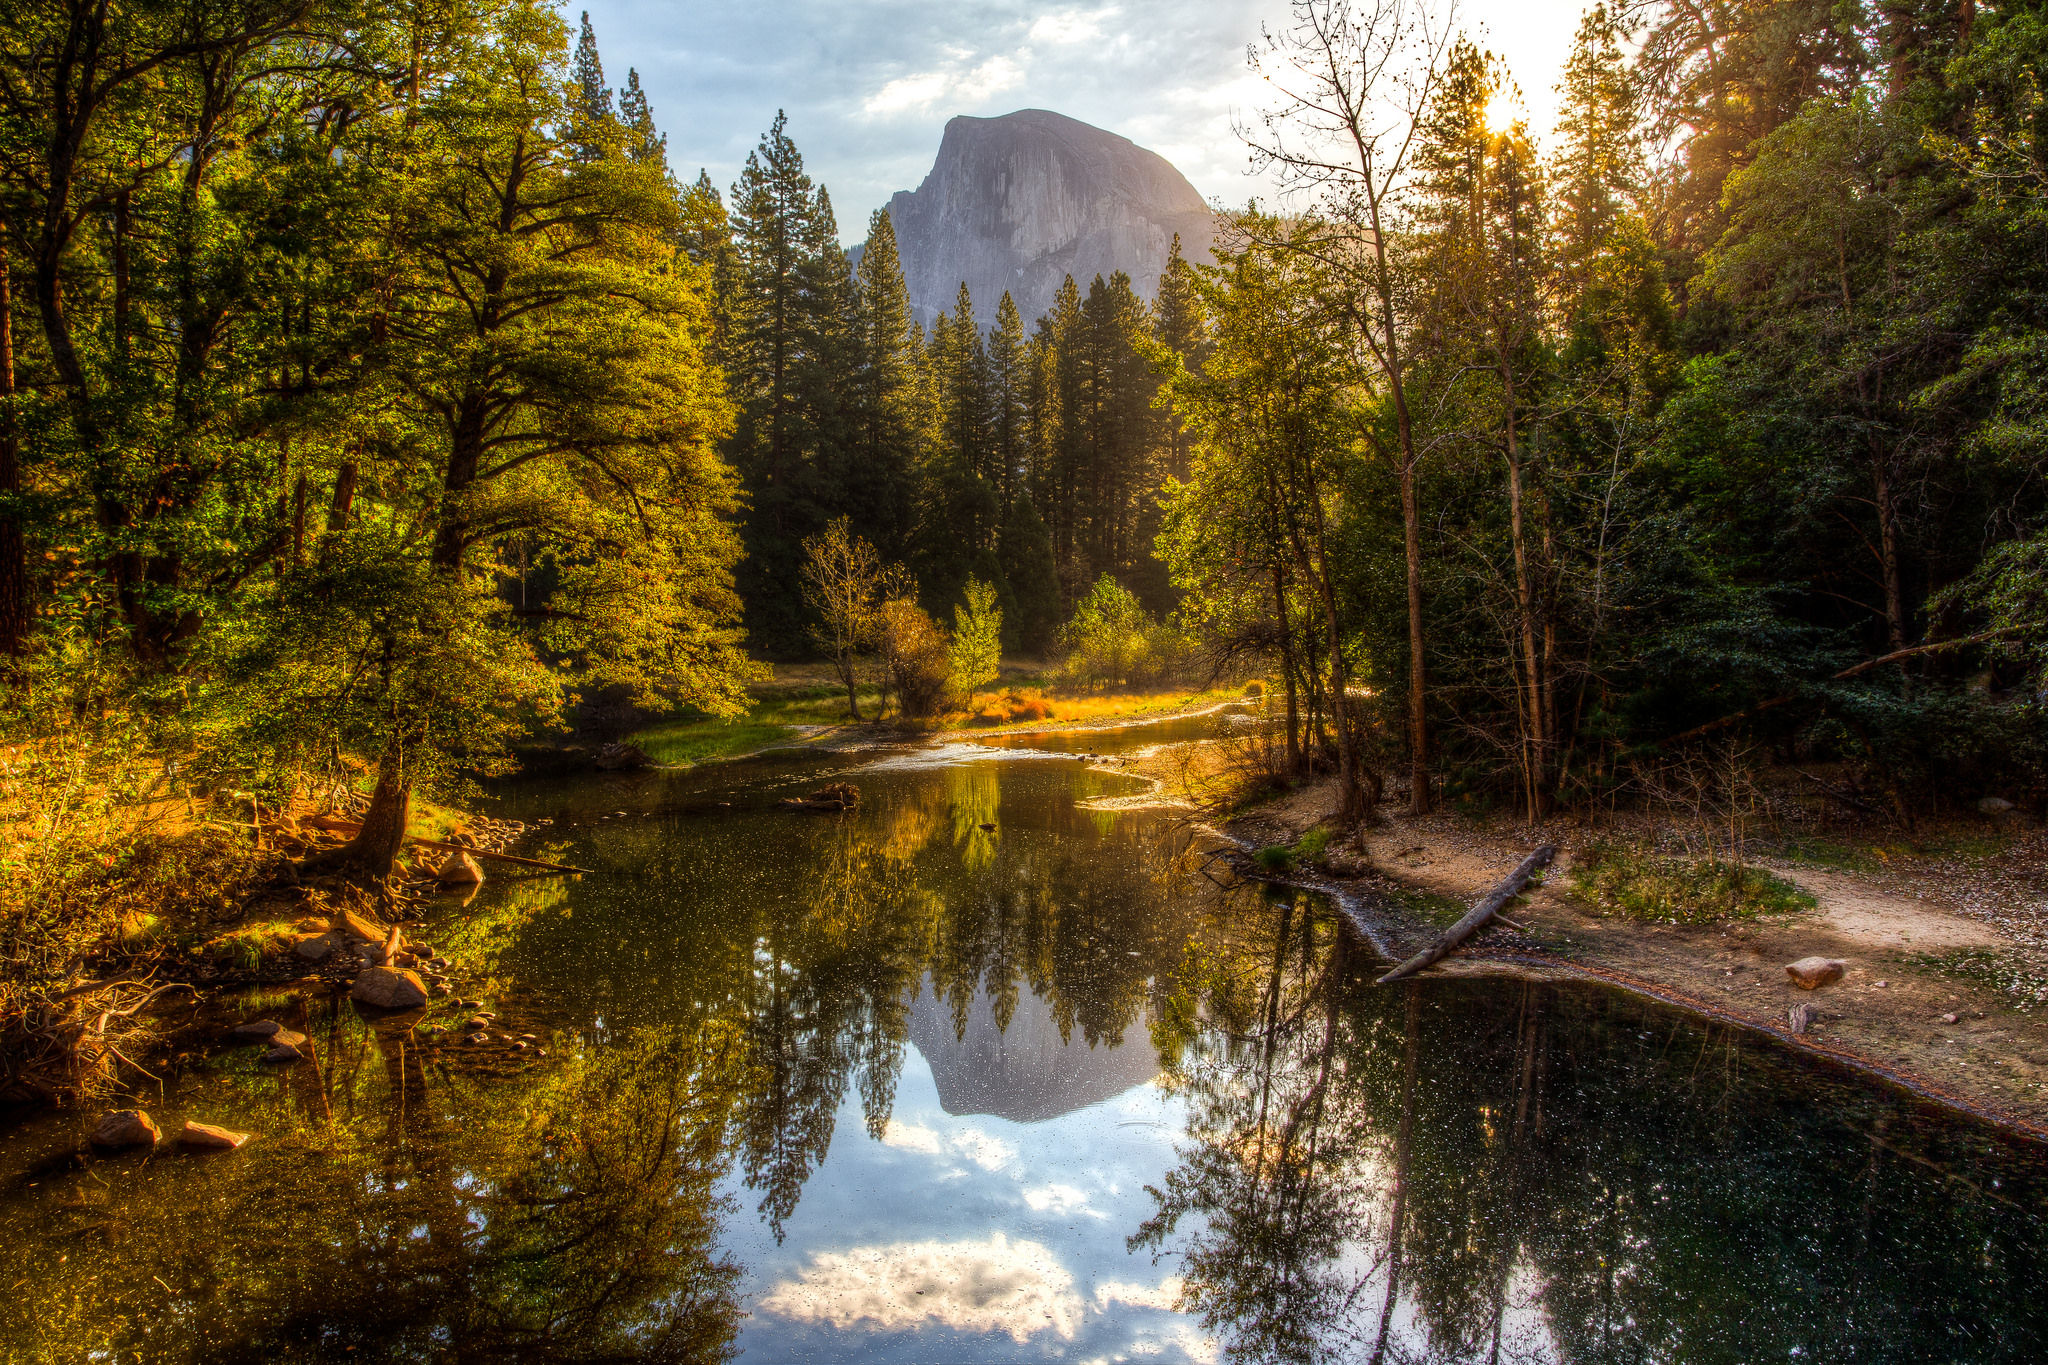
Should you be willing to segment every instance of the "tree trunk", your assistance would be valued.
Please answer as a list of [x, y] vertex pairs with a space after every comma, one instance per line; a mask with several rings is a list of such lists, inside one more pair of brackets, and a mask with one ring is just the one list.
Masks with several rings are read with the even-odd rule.
[[[15, 371], [13, 354], [10, 222], [0, 213], [0, 496], [18, 495], [22, 490], [18, 437], [14, 413]], [[0, 658], [17, 658], [25, 653], [28, 627], [25, 541], [17, 515], [12, 510], [0, 516]]]
[[370, 805], [354, 838], [341, 848], [314, 860], [308, 866], [332, 866], [363, 874], [380, 883], [388, 879], [395, 869], [409, 819], [411, 789], [400, 747], [395, 743], [388, 744], [380, 758], [378, 774]]
[[1283, 682], [1285, 691], [1287, 762], [1290, 774], [1299, 775], [1302, 770], [1302, 757], [1299, 734], [1299, 702], [1296, 682], [1291, 623], [1287, 606], [1283, 565], [1276, 556], [1272, 566], [1277, 621], [1280, 628]]
[[1400, 1115], [1395, 1142], [1394, 1185], [1388, 1235], [1388, 1280], [1371, 1365], [1379, 1365], [1384, 1360], [1391, 1319], [1398, 1300], [1410, 1152], [1412, 1144], [1415, 1084], [1417, 1075], [1420, 1003], [1418, 986], [1410, 982], [1405, 1003], [1404, 1052]]
[[1900, 574], [1897, 530], [1890, 488], [1888, 454], [1873, 443], [1873, 480], [1880, 535], [1879, 542], [1889, 646], [1893, 653], [1907, 648], [1906, 618]]
[[1505, 433], [1508, 458], [1512, 548], [1515, 566], [1517, 607], [1523, 656], [1522, 672], [1526, 698], [1526, 718], [1523, 746], [1527, 814], [1532, 822], [1544, 814], [1545, 762], [1548, 746], [1542, 700], [1541, 665], [1537, 648], [1534, 598], [1524, 524], [1522, 466], [1514, 408], [1515, 391], [1511, 367], [1501, 365], [1507, 411]]
[[1426, 662], [1425, 664], [1418, 500], [1414, 483], [1414, 460], [1404, 453], [1400, 484], [1404, 529], [1410, 658], [1409, 676], [1410, 814], [1427, 814], [1433, 808], [1427, 759]]

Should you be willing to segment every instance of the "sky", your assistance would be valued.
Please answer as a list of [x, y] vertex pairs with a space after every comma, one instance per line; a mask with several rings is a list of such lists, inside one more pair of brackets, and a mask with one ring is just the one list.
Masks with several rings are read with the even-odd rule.
[[[1286, 0], [1118, 0], [1073, 4], [1027, 0], [736, 0], [686, 4], [671, 0], [566, 0], [572, 23], [587, 5], [610, 86], [623, 87], [628, 68], [638, 69], [677, 175], [690, 180], [704, 167], [721, 189], [728, 187], [780, 108], [811, 176], [829, 188], [844, 241], [863, 238], [868, 215], [898, 190], [915, 189], [932, 165], [945, 123], [955, 115], [991, 116], [1042, 107], [1112, 131], [1167, 157], [1204, 196], [1234, 207], [1273, 188], [1248, 174], [1248, 154], [1232, 123], [1255, 114], [1265, 91], [1247, 67], [1246, 52], [1264, 24], [1284, 20]], [[1558, 83], [1582, 0], [1461, 0], [1454, 22], [1508, 62], [1532, 133], [1545, 140], [1554, 119]]]

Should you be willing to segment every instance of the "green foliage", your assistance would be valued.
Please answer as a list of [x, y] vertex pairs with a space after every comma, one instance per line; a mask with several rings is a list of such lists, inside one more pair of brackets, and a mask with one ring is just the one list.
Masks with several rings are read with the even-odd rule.
[[1664, 855], [1642, 844], [1599, 842], [1574, 852], [1570, 876], [1574, 892], [1600, 908], [1635, 920], [1694, 925], [1811, 910], [1818, 903], [1812, 895], [1766, 870], [1716, 858], [1681, 858]]
[[1176, 676], [1183, 666], [1184, 648], [1173, 626], [1155, 622], [1134, 594], [1105, 573], [1078, 603], [1073, 617], [1062, 630], [1061, 641], [1067, 653], [1064, 669], [1069, 677], [1084, 685], [1094, 687], [1140, 684]]
[[999, 677], [1003, 613], [997, 605], [997, 593], [993, 585], [970, 576], [963, 590], [965, 602], [955, 607], [954, 626], [949, 646], [950, 672], [949, 686], [954, 694], [971, 702], [974, 691]]

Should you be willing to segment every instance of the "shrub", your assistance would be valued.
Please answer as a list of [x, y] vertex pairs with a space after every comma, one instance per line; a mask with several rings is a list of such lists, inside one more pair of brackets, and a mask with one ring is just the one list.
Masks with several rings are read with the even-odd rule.
[[1036, 688], [1010, 688], [983, 699], [970, 716], [974, 724], [997, 725], [1048, 720], [1054, 715], [1050, 701]]
[[1075, 615], [1062, 630], [1062, 643], [1067, 651], [1066, 673], [1077, 682], [1093, 687], [1140, 684], [1172, 677], [1185, 670], [1188, 644], [1176, 626], [1154, 622], [1136, 598], [1109, 574], [1103, 574], [1077, 605]]
[[900, 598], [886, 603], [882, 609], [882, 642], [884, 663], [897, 695], [900, 713], [907, 718], [925, 718], [937, 714], [944, 701], [952, 671], [949, 643], [944, 632], [913, 602]]
[[1601, 907], [1638, 920], [1699, 925], [1730, 918], [1747, 919], [1766, 914], [1785, 914], [1813, 908], [1817, 901], [1811, 894], [1763, 869], [1716, 858], [1680, 858], [1661, 855], [1642, 845], [1602, 842], [1575, 852], [1570, 876], [1575, 891]]
[[1292, 869], [1294, 858], [1294, 851], [1286, 845], [1272, 845], [1259, 850], [1256, 856], [1256, 860], [1261, 869], [1270, 873], [1283, 873]]

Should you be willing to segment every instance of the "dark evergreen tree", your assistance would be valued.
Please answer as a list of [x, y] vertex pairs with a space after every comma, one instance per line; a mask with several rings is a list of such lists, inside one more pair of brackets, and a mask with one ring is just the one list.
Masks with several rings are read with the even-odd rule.
[[628, 152], [637, 161], [655, 164], [666, 172], [666, 135], [658, 132], [651, 110], [636, 70], [629, 68], [627, 84], [618, 97], [618, 119], [626, 131]]

